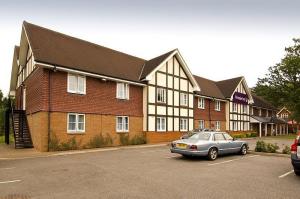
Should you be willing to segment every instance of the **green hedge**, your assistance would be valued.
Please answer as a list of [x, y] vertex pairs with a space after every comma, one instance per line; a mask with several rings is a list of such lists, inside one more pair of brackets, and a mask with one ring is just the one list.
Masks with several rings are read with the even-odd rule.
[[244, 138], [257, 137], [257, 133], [255, 132], [248, 132], [246, 133], [239, 133], [231, 134], [232, 137], [237, 138]]
[[279, 146], [275, 143], [276, 144], [267, 143], [263, 141], [257, 141], [256, 144], [255, 151], [258, 152], [276, 153], [279, 148]]

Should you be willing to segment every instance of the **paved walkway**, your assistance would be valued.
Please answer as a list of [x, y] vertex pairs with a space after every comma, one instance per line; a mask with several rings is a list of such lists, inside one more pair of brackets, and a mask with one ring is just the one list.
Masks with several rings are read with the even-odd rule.
[[279, 148], [278, 152], [282, 152], [282, 149], [286, 146], [290, 147], [294, 141], [295, 140], [289, 139], [277, 138], [263, 137], [261, 138], [251, 138], [241, 139], [247, 141], [249, 144], [249, 150], [253, 150], [254, 151], [256, 144], [257, 141], [262, 140], [266, 142], [266, 143], [270, 143], [274, 144], [276, 143], [279, 147]]

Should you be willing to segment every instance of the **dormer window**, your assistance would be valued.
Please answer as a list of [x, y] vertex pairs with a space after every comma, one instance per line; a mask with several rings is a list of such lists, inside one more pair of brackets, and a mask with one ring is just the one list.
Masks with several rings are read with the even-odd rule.
[[68, 74], [68, 86], [67, 91], [70, 93], [82, 94], [86, 94], [86, 77], [84, 76], [73, 74]]
[[117, 83], [117, 98], [120, 99], [127, 99], [128, 101], [129, 97], [129, 84], [123, 83]]

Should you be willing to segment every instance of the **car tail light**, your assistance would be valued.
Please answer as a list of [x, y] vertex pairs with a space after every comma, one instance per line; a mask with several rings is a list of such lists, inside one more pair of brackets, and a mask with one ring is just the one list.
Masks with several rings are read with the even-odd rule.
[[298, 139], [295, 139], [294, 143], [291, 145], [291, 152], [292, 154], [296, 154], [297, 152], [298, 143]]
[[197, 146], [195, 145], [191, 145], [190, 148], [192, 150], [197, 150]]

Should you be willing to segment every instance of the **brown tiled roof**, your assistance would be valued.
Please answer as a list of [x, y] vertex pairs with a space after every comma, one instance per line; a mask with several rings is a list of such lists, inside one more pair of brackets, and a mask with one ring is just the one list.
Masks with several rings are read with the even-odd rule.
[[253, 106], [255, 106], [263, 108], [277, 110], [276, 107], [275, 107], [263, 98], [254, 94], [253, 92], [252, 94], [253, 99], [254, 103]]
[[240, 81], [241, 81], [243, 77], [238, 77], [230, 79], [229, 79], [216, 82], [216, 84], [218, 87], [222, 92], [225, 98], [230, 98], [233, 93], [235, 89], [238, 85]]
[[205, 78], [194, 75], [194, 77], [197, 82], [200, 86], [201, 87], [201, 91], [197, 91], [196, 94], [202, 95], [205, 96], [212, 97], [220, 99], [225, 99], [225, 98], [221, 91], [216, 84], [217, 83], [213, 81]]
[[98, 45], [76, 38], [60, 33], [35, 25], [25, 22], [23, 23], [36, 61], [49, 64], [61, 66], [72, 69], [118, 78], [138, 82], [144, 64], [146, 60], [139, 58], [120, 52]]
[[162, 62], [170, 55], [177, 49], [175, 49], [171, 51], [159, 56], [147, 61], [144, 66], [143, 69], [143, 70], [142, 74], [140, 78], [141, 80], [143, 79], [150, 73]]

